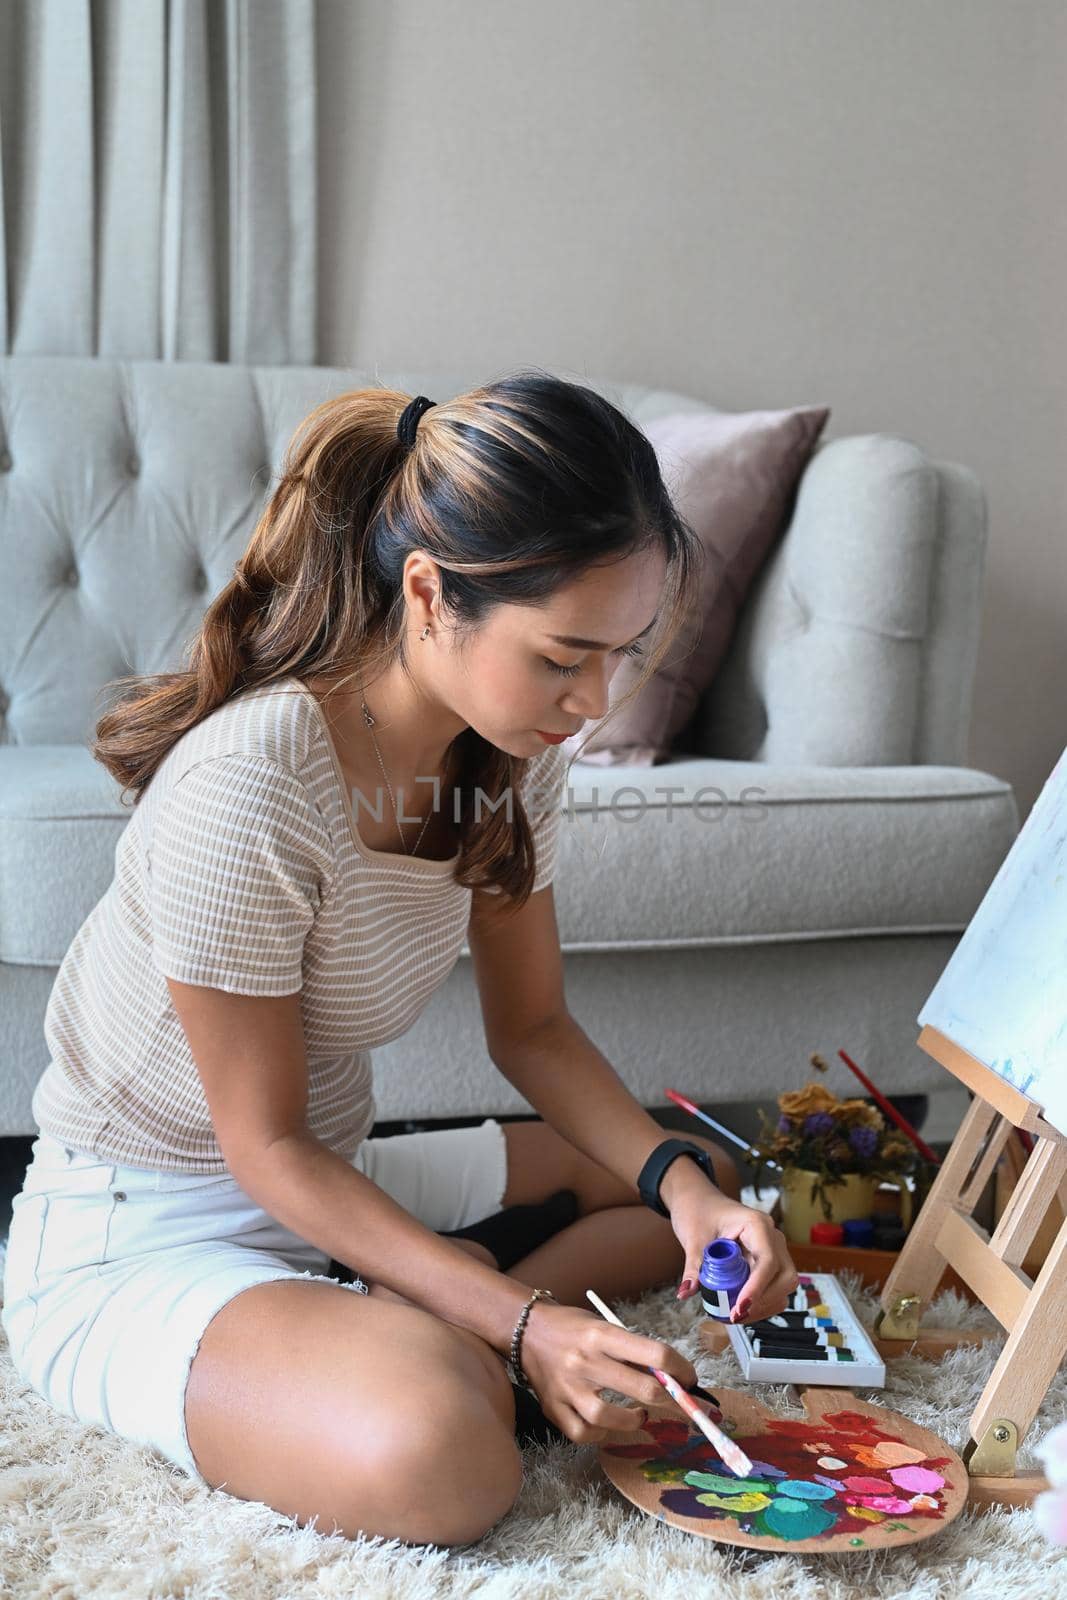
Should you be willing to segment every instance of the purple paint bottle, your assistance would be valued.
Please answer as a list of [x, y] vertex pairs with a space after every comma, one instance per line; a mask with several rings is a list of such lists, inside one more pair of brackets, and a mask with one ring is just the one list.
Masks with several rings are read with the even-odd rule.
[[739, 1292], [749, 1276], [749, 1266], [738, 1243], [734, 1239], [716, 1238], [705, 1247], [698, 1278], [704, 1310], [715, 1319], [728, 1321]]

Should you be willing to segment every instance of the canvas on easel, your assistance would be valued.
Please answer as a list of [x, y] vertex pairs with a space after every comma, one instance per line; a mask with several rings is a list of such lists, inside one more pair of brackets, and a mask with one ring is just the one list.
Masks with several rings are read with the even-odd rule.
[[[965, 1085], [975, 1096], [883, 1291], [877, 1331], [888, 1341], [924, 1342], [917, 1322], [946, 1265], [951, 1266], [1006, 1330], [1006, 1343], [972, 1416], [970, 1440], [964, 1450], [974, 1503], [1023, 1503], [1046, 1486], [1041, 1474], [1016, 1471], [1016, 1452], [1067, 1350], [1067, 1220], [1061, 1223], [1035, 1280], [1021, 1266], [1054, 1201], [1067, 1208], [1067, 755], [1064, 751], [920, 1014], [918, 1044]], [[971, 1215], [1015, 1127], [1033, 1136], [1033, 1149], [992, 1236]], [[937, 1342], [946, 1349], [952, 1337], [939, 1332]]]
[[1061, 756], [916, 1021], [935, 1028], [1036, 1105], [1049, 1123], [1067, 1136], [1067, 750]]

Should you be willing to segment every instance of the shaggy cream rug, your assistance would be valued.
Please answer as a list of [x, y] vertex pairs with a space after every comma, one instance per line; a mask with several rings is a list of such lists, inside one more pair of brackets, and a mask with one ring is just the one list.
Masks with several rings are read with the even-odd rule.
[[[180, 1596], [190, 1600], [303, 1600], [354, 1595], [396, 1600], [477, 1596], [489, 1600], [691, 1600], [698, 1595], [754, 1600], [953, 1600], [1033, 1600], [1033, 1596], [1067, 1596], [1067, 1551], [1045, 1544], [1028, 1510], [963, 1513], [941, 1533], [910, 1549], [824, 1556], [762, 1553], [717, 1545], [640, 1513], [617, 1494], [598, 1467], [595, 1447], [566, 1444], [527, 1447], [525, 1483], [516, 1506], [480, 1542], [460, 1548], [417, 1547], [378, 1538], [351, 1541], [302, 1528], [263, 1505], [194, 1485], [156, 1453], [58, 1415], [17, 1377], [0, 1334], [0, 1595], [17, 1600], [138, 1600]], [[959, 1450], [966, 1439], [966, 1421], [1001, 1345], [999, 1340], [977, 1349], [959, 1349], [938, 1365], [915, 1359], [895, 1360], [886, 1391], [860, 1391], [933, 1429]], [[631, 1328], [672, 1341], [694, 1361], [705, 1384], [744, 1388], [731, 1353], [709, 1358], [697, 1342], [695, 1307], [678, 1305], [669, 1287], [617, 1309]], [[949, 1292], [932, 1307], [929, 1321], [951, 1326], [992, 1326], [986, 1315]], [[1032, 1442], [1067, 1415], [1067, 1375], [1059, 1374], [1030, 1436]], [[870, 1325], [878, 1307], [852, 1278], [841, 1279], [862, 1318]], [[759, 1385], [760, 1397], [788, 1412], [789, 1389]], [[1036, 1466], [1032, 1450], [1024, 1446], [1022, 1461]]]

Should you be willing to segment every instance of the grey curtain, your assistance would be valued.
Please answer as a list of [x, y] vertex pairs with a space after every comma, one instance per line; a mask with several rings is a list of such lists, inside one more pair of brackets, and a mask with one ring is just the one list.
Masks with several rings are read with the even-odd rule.
[[6, 292], [0, 295], [0, 350], [17, 355], [56, 354], [274, 364], [314, 364], [316, 356], [315, 0], [0, 0], [0, 242]]

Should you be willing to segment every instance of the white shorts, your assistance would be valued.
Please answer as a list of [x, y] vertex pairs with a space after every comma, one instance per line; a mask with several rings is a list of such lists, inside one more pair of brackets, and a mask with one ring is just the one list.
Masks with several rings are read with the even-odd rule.
[[[339, 1282], [332, 1258], [285, 1227], [256, 1204], [229, 1174], [202, 1176], [124, 1166], [74, 1151], [43, 1132], [34, 1142], [23, 1187], [13, 1200], [0, 1317], [18, 1375], [58, 1411], [155, 1449], [202, 1484], [185, 1428], [185, 1389], [194, 1355], [209, 1321], [233, 1296], [252, 1285], [283, 1278], [305, 1278], [367, 1293], [366, 1281]], [[501, 1210], [508, 1172], [503, 1126], [490, 1117], [475, 1127], [422, 1131], [363, 1141], [350, 1163], [435, 1232], [462, 1228]]]

